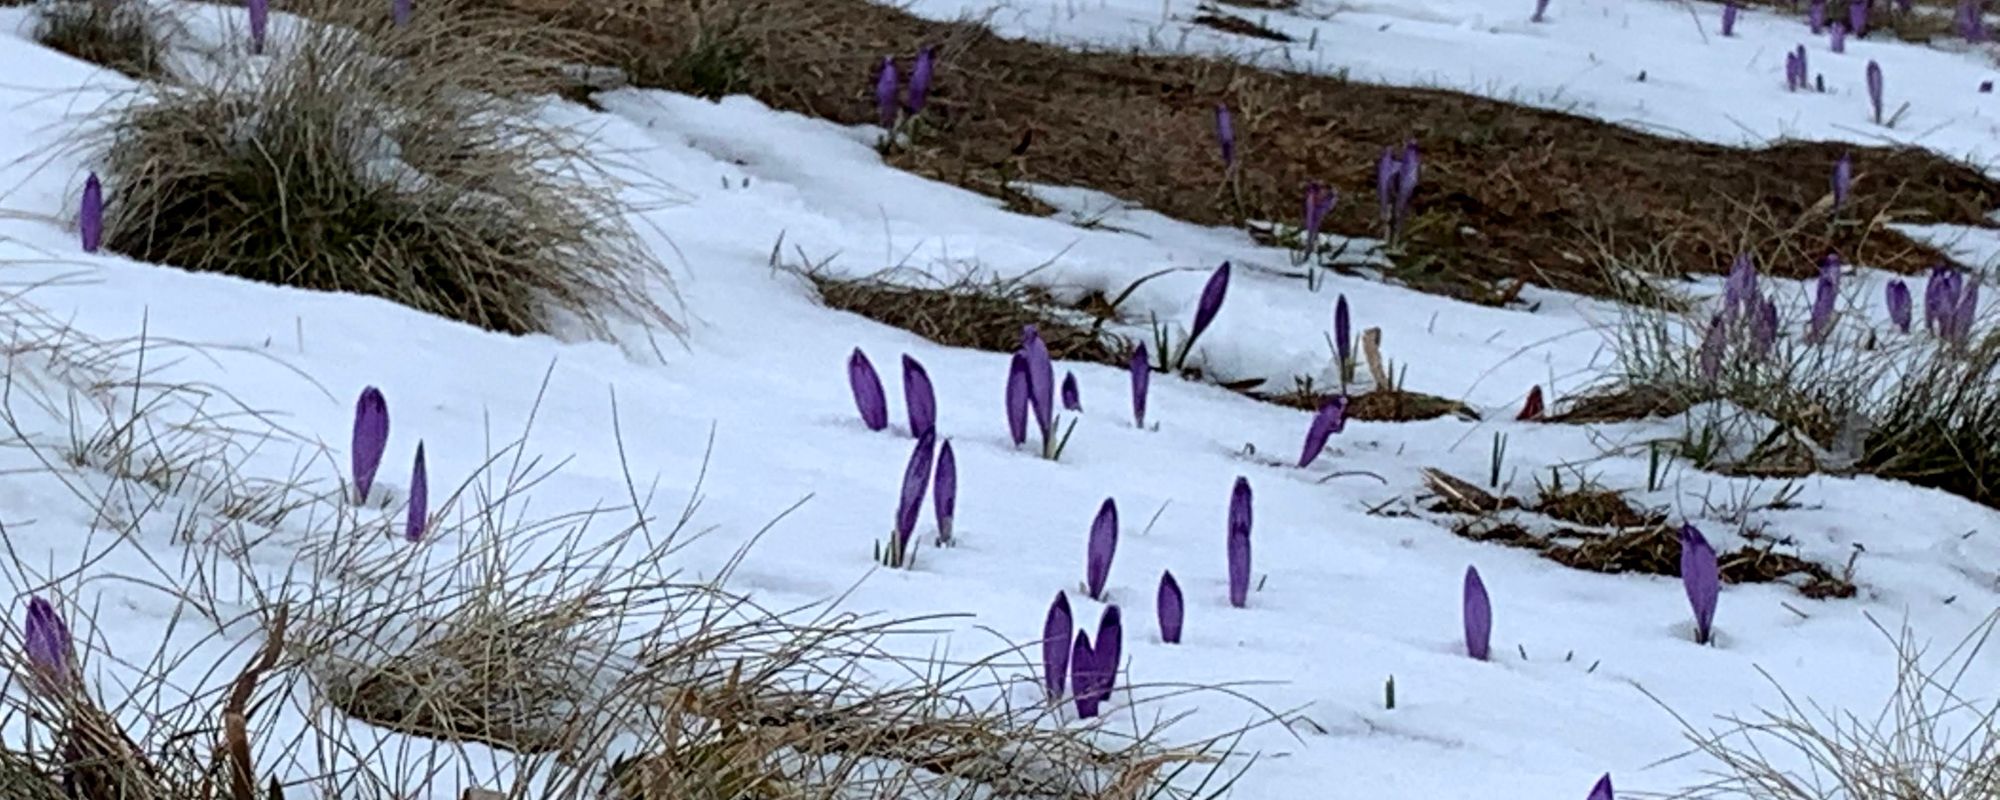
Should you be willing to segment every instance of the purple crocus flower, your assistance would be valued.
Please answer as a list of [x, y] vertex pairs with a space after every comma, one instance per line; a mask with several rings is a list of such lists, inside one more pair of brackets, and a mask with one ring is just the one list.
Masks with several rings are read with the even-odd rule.
[[1942, 335], [1951, 312], [1955, 310], [1959, 288], [1959, 273], [1944, 265], [1940, 265], [1931, 270], [1925, 293], [1925, 314], [1926, 328], [1935, 334]]
[[1030, 404], [1046, 445], [1055, 422], [1054, 401], [1056, 388], [1050, 354], [1036, 327], [1030, 324], [1024, 326], [1022, 347], [1027, 373], [1027, 385]]
[[895, 536], [890, 546], [896, 549], [890, 561], [898, 564], [902, 563], [902, 556], [916, 526], [930, 481], [933, 468], [936, 445], [935, 435], [928, 432], [919, 437], [908, 462], [902, 484], [894, 529]]
[[263, 55], [268, 25], [269, 0], [246, 0], [252, 55]]
[[1347, 300], [1343, 293], [1337, 297], [1334, 310], [1334, 328], [1335, 344], [1340, 373], [1344, 381], [1352, 362], [1352, 343], [1350, 314]]
[[1069, 679], [1071, 648], [1071, 633], [1074, 628], [1073, 615], [1065, 593], [1059, 590], [1046, 616], [1042, 642], [1044, 669], [1044, 683], [1051, 702], [1059, 700]]
[[38, 596], [31, 596], [26, 613], [23, 648], [30, 664], [41, 676], [51, 689], [67, 686], [75, 673], [73, 662], [73, 643], [66, 625], [50, 603]]
[[1798, 53], [1789, 51], [1786, 55], [1785, 69], [1787, 90], [1795, 92], [1804, 86], [1803, 70], [1798, 60]]
[[1088, 719], [1097, 717], [1099, 704], [1096, 689], [1100, 667], [1087, 632], [1077, 630], [1069, 662], [1071, 691], [1079, 718]]
[[1868, 31], [1870, 4], [1867, 0], [1850, 0], [1848, 7], [1848, 26], [1849, 32], [1858, 37], [1865, 36]]
[[1697, 366], [1700, 376], [1704, 381], [1711, 382], [1715, 381], [1720, 373], [1726, 340], [1726, 323], [1724, 315], [1716, 314], [1711, 318], [1697, 351]]
[[1800, 84], [1802, 88], [1809, 83], [1810, 72], [1808, 64], [1808, 54], [1803, 44], [1799, 44], [1795, 49], [1797, 57]]
[[1157, 595], [1157, 610], [1162, 642], [1170, 644], [1181, 643], [1184, 621], [1185, 607], [1183, 593], [1171, 571], [1163, 571]]
[[1215, 112], [1216, 139], [1226, 170], [1233, 171], [1237, 163], [1237, 142], [1232, 113], [1226, 104], [1217, 104]]
[[1833, 53], [1840, 54], [1845, 53], [1845, 44], [1847, 33], [1847, 27], [1841, 21], [1835, 21], [1829, 25], [1830, 48]]
[[1030, 400], [1029, 371], [1025, 354], [1017, 351], [1011, 359], [1005, 397], [1007, 417], [1012, 441], [1017, 448], [1026, 441]]
[[888, 410], [886, 398], [880, 378], [872, 364], [860, 348], [852, 350], [848, 365], [851, 392], [864, 425], [870, 430], [879, 431], [888, 426]]
[[1132, 405], [1135, 427], [1143, 430], [1146, 426], [1146, 413], [1151, 369], [1146, 346], [1141, 342], [1135, 347], [1130, 363]]
[[933, 77], [935, 62], [935, 46], [926, 46], [920, 50], [916, 57], [909, 82], [905, 107], [912, 116], [921, 112], [926, 104]]
[[1836, 162], [1832, 176], [1832, 182], [1833, 208], [1836, 212], [1844, 206], [1851, 189], [1852, 173], [1852, 165], [1851, 154], [1844, 152]]
[[1679, 535], [1681, 550], [1681, 576], [1696, 622], [1696, 640], [1698, 644], [1707, 644], [1711, 641], [1712, 625], [1718, 602], [1720, 583], [1719, 565], [1715, 551], [1697, 528], [1691, 524], [1684, 524]]
[[1611, 776], [1606, 772], [1594, 786], [1586, 800], [1615, 800]]
[[1886, 286], [1886, 300], [1887, 310], [1892, 323], [1903, 333], [1909, 333], [1912, 325], [1912, 295], [1906, 282], [1901, 279], [1893, 279]]
[[1475, 660], [1485, 661], [1489, 659], [1492, 622], [1492, 613], [1488, 592], [1476, 567], [1469, 566], [1464, 577], [1462, 603], [1462, 610], [1465, 644], [1468, 655]]
[[406, 524], [406, 539], [411, 543], [421, 542], [428, 526], [428, 500], [427, 473], [424, 443], [420, 440], [416, 448], [409, 494], [409, 505]]
[[1778, 312], [1774, 301], [1770, 299], [1763, 299], [1752, 327], [1753, 353], [1760, 357], [1768, 353], [1775, 343], [1779, 325]]
[[1065, 410], [1073, 412], [1081, 412], [1080, 395], [1078, 384], [1074, 374], [1070, 372], [1066, 372], [1060, 391], [1062, 405]]
[[1972, 330], [1976, 317], [1979, 298], [1980, 284], [1976, 279], [1964, 284], [1958, 295], [1958, 299], [1953, 310], [1952, 340], [1960, 344], [1970, 341]]
[[1837, 257], [1830, 254], [1822, 263], [1816, 287], [1816, 296], [1810, 312], [1808, 339], [1815, 343], [1822, 342], [1831, 331], [1838, 298], [1840, 267]]
[[1420, 178], [1421, 168], [1421, 155], [1415, 139], [1407, 141], [1403, 151], [1397, 175], [1397, 179], [1394, 216], [1400, 229], [1400, 222], [1407, 218], [1409, 207]]
[[1101, 616], [1093, 651], [1093, 659], [1098, 667], [1095, 688], [1099, 701], [1108, 700], [1115, 687], [1117, 673], [1122, 657], [1122, 615], [1118, 605], [1113, 604], [1106, 607]]
[[1210, 325], [1218, 314], [1226, 295], [1231, 271], [1231, 263], [1226, 261], [1211, 274], [1199, 298], [1190, 334], [1183, 345], [1181, 357], [1183, 363], [1195, 342]]
[[1978, 43], [1985, 42], [1987, 38], [1980, 0], [1961, 0], [1957, 8], [1956, 22], [1960, 35], [1971, 42]]
[[884, 130], [893, 130], [897, 121], [899, 80], [894, 58], [885, 56], [881, 63], [875, 87], [875, 97], [878, 109], [878, 119]]
[[1317, 252], [1317, 242], [1325, 217], [1337, 199], [1338, 193], [1329, 189], [1318, 181], [1312, 181], [1306, 186], [1304, 204], [1304, 252], [1308, 258]]
[[939, 543], [951, 544], [955, 516], [957, 477], [955, 453], [948, 439], [941, 446], [936, 461], [933, 493]]
[[397, 28], [407, 27], [412, 17], [412, 0], [392, 0], [392, 22]]
[[1883, 123], [1883, 74], [1880, 65], [1872, 59], [1867, 65], [1865, 75], [1868, 94], [1872, 110], [1874, 122], [1879, 125]]
[[1384, 147], [1377, 166], [1377, 179], [1378, 201], [1384, 223], [1393, 223], [1395, 188], [1402, 165], [1393, 147]]
[[1331, 436], [1342, 432], [1345, 420], [1344, 416], [1348, 400], [1344, 394], [1323, 400], [1309, 425], [1298, 466], [1302, 468], [1308, 467], [1324, 450], [1327, 442]]
[[1811, 0], [1808, 11], [1808, 20], [1811, 33], [1815, 35], [1823, 34], [1826, 23], [1826, 7], [1825, 0]]
[[1535, 0], [1534, 12], [1531, 16], [1531, 21], [1537, 23], [1543, 22], [1545, 13], [1549, 0]]
[[913, 436], [920, 437], [935, 431], [936, 403], [933, 385], [925, 369], [917, 360], [906, 354], [902, 357], [903, 385], [910, 429]]
[[1238, 476], [1232, 490], [1227, 522], [1227, 549], [1230, 604], [1234, 607], [1241, 608], [1246, 606], [1250, 582], [1251, 565], [1252, 492], [1248, 479]]
[[385, 452], [389, 428], [389, 419], [385, 396], [375, 386], [366, 386], [356, 402], [351, 443], [351, 468], [357, 503], [365, 503]]
[[82, 249], [86, 253], [97, 253], [102, 246], [104, 205], [101, 181], [93, 171], [87, 176], [82, 193], [79, 212], [79, 229]]
[[1090, 598], [1102, 601], [1109, 573], [1116, 550], [1118, 538], [1118, 516], [1115, 501], [1107, 497], [1094, 520], [1088, 542], [1086, 570], [1086, 592]]
[[1739, 315], [1746, 318], [1755, 312], [1758, 299], [1758, 274], [1749, 254], [1738, 254], [1733, 261], [1731, 270], [1725, 284], [1723, 315], [1733, 319]]
[[1734, 2], [1727, 2], [1724, 7], [1721, 17], [1721, 36], [1726, 37], [1733, 37], [1735, 25], [1739, 14], [1739, 6]]

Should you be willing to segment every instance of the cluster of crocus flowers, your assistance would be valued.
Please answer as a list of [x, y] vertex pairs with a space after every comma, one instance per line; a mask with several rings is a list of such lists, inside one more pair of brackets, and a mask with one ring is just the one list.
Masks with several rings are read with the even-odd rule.
[[1968, 281], [1965, 272], [1946, 266], [1933, 268], [1925, 290], [1924, 305], [1926, 327], [1935, 335], [1950, 344], [1962, 346], [1970, 341], [1979, 301], [1979, 284], [1976, 279]]
[[[1022, 345], [1011, 358], [1005, 394], [1005, 401], [1011, 439], [1017, 447], [1025, 443], [1028, 437], [1028, 420], [1031, 413], [1040, 433], [1042, 458], [1057, 460], [1075, 427], [1074, 421], [1058, 435], [1061, 420], [1055, 407], [1056, 389], [1052, 360], [1046, 344], [1035, 325], [1024, 325]], [[1072, 377], [1064, 386], [1065, 404], [1080, 407], [1080, 399], [1076, 394]]]
[[1724, 285], [1724, 296], [1720, 310], [1710, 317], [1695, 353], [1697, 373], [1702, 380], [1712, 382], [1720, 376], [1727, 364], [1727, 352], [1733, 344], [1744, 347], [1752, 358], [1760, 359], [1769, 353], [1775, 343], [1778, 330], [1778, 315], [1775, 301], [1763, 296], [1759, 288], [1757, 270], [1747, 253], [1736, 256]]
[[1378, 160], [1377, 169], [1378, 202], [1388, 239], [1393, 243], [1399, 239], [1406, 226], [1411, 201], [1420, 178], [1421, 170], [1421, 155], [1415, 140], [1408, 140], [1399, 151], [1394, 147], [1385, 148]]
[[874, 89], [879, 124], [887, 133], [885, 143], [892, 142], [902, 120], [916, 118], [926, 107], [934, 76], [936, 61], [936, 46], [928, 46], [921, 49], [916, 56], [908, 79], [906, 91], [894, 56], [885, 56], [877, 71]]
[[1075, 620], [1066, 594], [1058, 592], [1047, 613], [1042, 637], [1043, 687], [1050, 703], [1060, 702], [1067, 694], [1074, 702], [1079, 718], [1087, 719], [1097, 717], [1101, 703], [1110, 698], [1115, 687], [1117, 670], [1122, 656], [1122, 613], [1117, 605], [1108, 605], [1101, 614], [1094, 643], [1089, 632], [1075, 630]]
[[1809, 88], [1812, 84], [1809, 70], [1806, 50], [1803, 45], [1799, 45], [1796, 49], [1788, 53], [1786, 59], [1786, 82], [1788, 91], [1797, 91]]

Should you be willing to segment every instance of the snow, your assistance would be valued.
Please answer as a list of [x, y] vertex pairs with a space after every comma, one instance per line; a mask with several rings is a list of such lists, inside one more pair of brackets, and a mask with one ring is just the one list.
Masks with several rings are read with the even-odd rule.
[[[1127, 615], [1125, 686], [1238, 684], [1239, 694], [1113, 700], [1110, 729], [1193, 709], [1178, 736], [1219, 735], [1281, 709], [1290, 723], [1251, 729], [1240, 748], [1262, 756], [1233, 792], [1241, 798], [1580, 798], [1608, 770], [1624, 789], [1673, 790], [1702, 780], [1700, 759], [1661, 761], [1686, 749], [1672, 711], [1702, 726], [1781, 701], [1776, 688], [1867, 717], [1893, 687], [1895, 651], [1870, 619], [1952, 643], [1993, 611], [2000, 596], [2000, 515], [1950, 495], [1870, 478], [1805, 477], [1791, 505], [1767, 507], [1781, 485], [1676, 468], [1649, 493], [1644, 442], [1680, 435], [1681, 419], [1586, 428], [1515, 423], [1510, 412], [1534, 383], [1563, 393], [1591, 382], [1605, 365], [1608, 304], [1533, 288], [1536, 311], [1476, 307], [1352, 277], [1330, 276], [1317, 293], [1269, 273], [1287, 257], [1231, 230], [1190, 225], [1084, 190], [1042, 186], [1045, 201], [1107, 223], [1095, 228], [1008, 213], [992, 200], [884, 167], [872, 147], [878, 130], [844, 128], [733, 97], [716, 103], [655, 91], [609, 91], [600, 113], [550, 100], [546, 114], [579, 130], [632, 187], [635, 225], [676, 272], [692, 330], [656, 357], [644, 330], [622, 326], [617, 343], [487, 333], [375, 299], [298, 291], [76, 251], [71, 208], [90, 161], [69, 143], [100, 106], [130, 97], [128, 81], [16, 38], [1, 39], [0, 248], [8, 284], [46, 315], [6, 334], [14, 345], [60, 329], [111, 343], [146, 336], [148, 384], [204, 386], [202, 396], [170, 392], [153, 412], [155, 427], [252, 408], [283, 434], [237, 444], [242, 478], [337, 485], [357, 391], [381, 386], [394, 420], [381, 500], [353, 525], [377, 534], [398, 520], [411, 453], [425, 443], [434, 500], [451, 495], [501, 445], [527, 430], [523, 453], [561, 466], [531, 490], [539, 516], [628, 503], [628, 480], [659, 489], [648, 512], [671, 519], [701, 481], [692, 528], [710, 531], [672, 556], [686, 576], [715, 577], [770, 523], [728, 582], [770, 608], [840, 599], [845, 609], [889, 616], [961, 613], [895, 645], [911, 655], [980, 653], [1035, 640], [1054, 592], [1069, 589], [1080, 626], [1094, 627], [1103, 606], [1078, 594], [1087, 528], [1101, 500], [1116, 498], [1125, 526], [1108, 593]], [[1746, 11], [1735, 40], [1717, 37], [1711, 4], [1557, 1], [1544, 25], [1486, 0], [1332, 4], [1311, 0], [1298, 12], [1257, 16], [1319, 48], [1291, 47], [1288, 67], [1350, 70], [1355, 79], [1452, 86], [1719, 141], [1778, 136], [1903, 141], [1984, 160], [2000, 138], [1975, 85], [1994, 72], [1986, 54], [1855, 40], [1844, 58], [1811, 43], [1830, 95], [1783, 93], [1781, 54], [1806, 36], [1799, 21]], [[1359, 329], [1378, 325], [1409, 386], [1491, 411], [1488, 422], [1351, 423], [1312, 469], [1291, 468], [1309, 416], [1181, 380], [1155, 377], [1147, 431], [1130, 424], [1124, 371], [1074, 363], [1086, 410], [1061, 461], [1043, 461], [1008, 444], [1002, 405], [1007, 356], [952, 349], [817, 304], [809, 284], [768, 264], [781, 235], [785, 247], [850, 276], [896, 267], [934, 275], [1028, 276], [1047, 286], [1114, 291], [1162, 267], [1181, 268], [1133, 294], [1135, 315], [1186, 321], [1209, 270], [1225, 259], [1242, 265], [1196, 359], [1222, 377], [1331, 376], [1326, 335], [1336, 294], [1348, 296]], [[1857, 599], [1814, 602], [1781, 585], [1725, 588], [1716, 647], [1695, 647], [1677, 579], [1574, 572], [1526, 552], [1462, 540], [1425, 518], [1370, 513], [1408, 505], [1425, 467], [1484, 477], [1493, 433], [1508, 435], [1507, 482], [1519, 493], [1561, 465], [1702, 526], [1721, 551], [1755, 525], [1792, 540], [1804, 558], [1843, 565], [1859, 546]], [[0, 514], [22, 596], [51, 576], [106, 692], [122, 683], [162, 641], [203, 652], [173, 677], [188, 691], [217, 685], [206, 664], [256, 643], [254, 625], [166, 622], [175, 608], [156, 587], [186, 581], [180, 526], [224, 525], [212, 500], [170, 492], [126, 541], [69, 487], [145, 494], [90, 464], [45, 470], [34, 452], [0, 449]], [[955, 548], [924, 547], [912, 570], [878, 570], [868, 552], [889, 526], [911, 440], [903, 428], [899, 355], [920, 358], [938, 390], [939, 427], [958, 452], [961, 490]], [[21, 436], [57, 451], [78, 431], [123, 420], [139, 356], [128, 346], [79, 375], [32, 353], [9, 355], [14, 381], [41, 380], [79, 402], [43, 409], [14, 395], [8, 404]], [[1176, 33], [1191, 2], [1015, 3], [993, 17], [1001, 32], [1137, 46], [1168, 39], [1189, 50], [1233, 47], [1209, 32]], [[448, 755], [418, 739], [356, 727], [421, 797], [457, 798], [461, 781], [511, 769], [503, 754]], [[1228, 489], [1242, 475], [1256, 488], [1256, 588], [1246, 609], [1227, 607], [1223, 538]], [[243, 566], [273, 580], [328, 543], [325, 510], [277, 523]], [[1495, 660], [1470, 661], [1459, 643], [1459, 582], [1477, 564], [1493, 597]], [[855, 346], [875, 360], [891, 399], [891, 430], [867, 432], [854, 415], [843, 365]], [[1172, 569], [1189, 598], [1184, 644], [1159, 643], [1151, 602], [1161, 570]], [[1879, 59], [1906, 114], [1894, 131], [1867, 125], [1860, 64]], [[921, 0], [915, 11], [940, 18], [984, 11], [987, 0]], [[468, 773], [418, 778], [431, 758], [464, 758]], [[1022, 659], [1011, 695], [1033, 699], [1036, 670]], [[1978, 662], [1967, 685], [1992, 687], [2000, 662]], [[1990, 254], [1992, 237], [1937, 231]], [[1384, 681], [1394, 677], [1398, 706], [1383, 708]], [[422, 544], [442, 560], [460, 541]]]

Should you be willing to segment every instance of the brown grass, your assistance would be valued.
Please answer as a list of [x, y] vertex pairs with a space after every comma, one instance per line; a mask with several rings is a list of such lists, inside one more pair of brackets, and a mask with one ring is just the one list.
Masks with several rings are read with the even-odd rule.
[[[993, 195], [1014, 178], [1091, 187], [1197, 223], [1237, 223], [1242, 216], [1290, 220], [1306, 180], [1326, 179], [1346, 196], [1326, 223], [1336, 234], [1377, 234], [1372, 185], [1375, 159], [1383, 147], [1413, 137], [1425, 147], [1425, 177], [1414, 204], [1420, 217], [1394, 276], [1412, 285], [1475, 300], [1498, 302], [1511, 279], [1600, 294], [1610, 292], [1602, 268], [1640, 249], [1664, 248], [1674, 271], [1720, 272], [1737, 251], [1754, 250], [1779, 273], [1803, 277], [1818, 254], [1836, 249], [1852, 260], [1910, 273], [1948, 257], [1880, 226], [1886, 220], [1988, 225], [1984, 212], [2000, 203], [2000, 186], [1981, 173], [1922, 151], [1797, 142], [1749, 151], [1654, 136], [1581, 117], [1443, 91], [1361, 85], [1334, 78], [1278, 73], [1207, 59], [1077, 51], [996, 37], [977, 25], [933, 23], [864, 0], [631, 0], [608, 9], [546, 0], [497, 0], [618, 41], [602, 58], [628, 67], [642, 84], [699, 92], [709, 90], [660, 78], [693, 44], [727, 38], [729, 84], [775, 106], [851, 124], [873, 120], [867, 77], [883, 55], [913, 53], [921, 44], [942, 43], [942, 65], [927, 137], [889, 157], [898, 167]], [[1225, 191], [1211, 125], [1217, 102], [1234, 107], [1243, 147], [1240, 210]], [[1831, 167], [1843, 149], [1853, 150], [1858, 177], [1852, 205], [1834, 226], [1823, 210]]]
[[168, 16], [137, 0], [44, 0], [35, 7], [32, 36], [38, 43], [82, 60], [110, 68], [136, 80], [156, 79], [164, 76], [161, 60], [165, 47], [162, 41], [162, 30], [175, 23]]
[[1018, 281], [970, 276], [952, 282], [926, 281], [932, 285], [917, 286], [896, 282], [890, 272], [859, 278], [836, 277], [821, 271], [807, 270], [801, 272], [812, 284], [826, 307], [854, 313], [911, 332], [945, 346], [1009, 353], [1019, 349], [1024, 325], [1035, 325], [1054, 359], [1125, 366], [1132, 345], [1087, 324], [1077, 313], [1055, 302], [1046, 292]]

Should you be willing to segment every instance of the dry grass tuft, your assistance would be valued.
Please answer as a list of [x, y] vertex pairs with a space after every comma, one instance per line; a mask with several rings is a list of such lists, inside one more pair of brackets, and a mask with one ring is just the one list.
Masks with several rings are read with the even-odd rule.
[[807, 268], [799, 272], [810, 280], [826, 307], [858, 314], [946, 346], [1009, 353], [1020, 347], [1023, 326], [1035, 325], [1054, 359], [1124, 366], [1131, 346], [1081, 320], [1079, 314], [1055, 301], [1047, 292], [1022, 281], [971, 275], [950, 282], [914, 275], [933, 285], [919, 286], [895, 281], [895, 271], [858, 278], [842, 277]]
[[1873, 410], [1857, 468], [1876, 474], [1945, 490], [1986, 505], [2000, 507], [2000, 441], [2000, 332], [1988, 331], [1983, 341], [1962, 352], [1937, 352], [1896, 381], [1885, 402]]
[[1993, 615], [1936, 658], [1907, 626], [1897, 635], [1875, 625], [1895, 646], [1899, 657], [1896, 687], [1882, 709], [1871, 717], [1799, 700], [1766, 674], [1783, 697], [1782, 705], [1749, 718], [1725, 717], [1723, 731], [1698, 729], [1685, 718], [1679, 720], [1696, 753], [1710, 762], [1712, 779], [1673, 796], [1695, 800], [1968, 800], [2000, 796], [2000, 703], [1968, 694], [1962, 682], [1990, 642], [2000, 615]]
[[165, 49], [161, 31], [173, 22], [141, 0], [42, 0], [36, 4], [32, 37], [41, 44], [82, 60], [108, 67], [136, 80], [152, 80], [164, 77], [162, 59]]
[[567, 39], [528, 21], [460, 0], [428, 4], [408, 29], [391, 27], [384, 6], [358, 0], [332, 0], [295, 9], [329, 25], [286, 26], [292, 35], [272, 38], [270, 62], [252, 77], [157, 88], [147, 102], [132, 104], [91, 143], [103, 162], [108, 194], [107, 247], [144, 260], [316, 290], [370, 294], [491, 330], [513, 333], [552, 332], [568, 316], [596, 335], [605, 333], [607, 315], [625, 315], [676, 332], [678, 324], [653, 297], [672, 290], [665, 269], [625, 220], [620, 181], [589, 160], [579, 134], [556, 128], [538, 116], [542, 98], [569, 85], [560, 62], [523, 53], [561, 51]]

